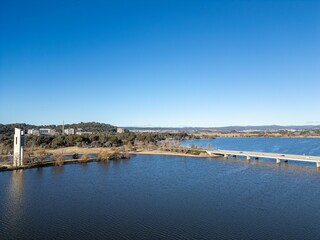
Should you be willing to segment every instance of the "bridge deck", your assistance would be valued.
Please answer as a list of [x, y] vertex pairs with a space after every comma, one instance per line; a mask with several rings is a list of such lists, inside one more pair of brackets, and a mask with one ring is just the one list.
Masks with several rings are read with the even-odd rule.
[[286, 154], [274, 153], [258, 152], [242, 151], [222, 150], [211, 150], [207, 151], [209, 155], [223, 155], [221, 156], [228, 155], [243, 156], [247, 157], [260, 158], [268, 158], [285, 160], [296, 161], [313, 162], [320, 163], [320, 156], [310, 156], [304, 155]]

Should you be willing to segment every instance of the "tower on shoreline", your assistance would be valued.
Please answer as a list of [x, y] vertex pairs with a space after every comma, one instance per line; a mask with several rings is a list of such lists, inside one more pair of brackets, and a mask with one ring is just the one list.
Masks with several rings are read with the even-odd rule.
[[13, 162], [13, 166], [15, 167], [19, 167], [23, 165], [23, 160], [24, 142], [24, 134], [23, 130], [19, 129], [20, 128], [15, 128], [14, 141], [14, 149]]

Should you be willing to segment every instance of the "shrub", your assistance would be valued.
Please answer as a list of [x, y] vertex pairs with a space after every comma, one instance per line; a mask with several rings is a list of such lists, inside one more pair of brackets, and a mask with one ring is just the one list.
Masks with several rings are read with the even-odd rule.
[[43, 162], [45, 160], [46, 152], [44, 149], [41, 149], [37, 151], [36, 154], [37, 158], [39, 162]]
[[64, 162], [64, 157], [62, 153], [57, 153], [53, 155], [53, 160], [55, 161], [55, 165], [58, 166], [62, 166]]
[[99, 152], [97, 158], [99, 159], [97, 160], [104, 161], [109, 160], [109, 157], [110, 155], [108, 150], [103, 150]]
[[82, 154], [80, 161], [85, 163], [89, 161], [89, 157], [88, 154]]

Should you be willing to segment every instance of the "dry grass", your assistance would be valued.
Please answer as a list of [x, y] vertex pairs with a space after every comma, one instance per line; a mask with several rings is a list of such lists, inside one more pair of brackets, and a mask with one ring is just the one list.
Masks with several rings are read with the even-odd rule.
[[97, 154], [103, 150], [107, 149], [105, 148], [87, 148], [79, 147], [73, 146], [75, 147], [68, 147], [56, 149], [48, 149], [47, 152], [50, 153], [54, 153], [52, 154], [58, 153], [62, 151], [63, 151], [64, 154], [72, 154], [76, 153], [81, 154]]
[[82, 154], [81, 159], [80, 157], [80, 162], [87, 163], [89, 161], [89, 157], [88, 154]]

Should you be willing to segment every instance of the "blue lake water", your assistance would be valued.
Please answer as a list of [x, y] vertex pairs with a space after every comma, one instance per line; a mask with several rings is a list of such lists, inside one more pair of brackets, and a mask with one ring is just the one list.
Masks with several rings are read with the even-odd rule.
[[[189, 146], [189, 147], [193, 144], [199, 147], [205, 148], [227, 150], [249, 151], [264, 152], [275, 153], [290, 154], [309, 155], [316, 156], [320, 156], [320, 138], [217, 138], [215, 139], [204, 139], [184, 141], [180, 142], [182, 146]], [[289, 164], [293, 165], [306, 166], [315, 166], [315, 163], [311, 163], [294, 161], [290, 161]], [[266, 162], [274, 162], [274, 159], [260, 159]], [[239, 159], [241, 160], [241, 156]]]
[[311, 155], [320, 156], [320, 138], [217, 138], [215, 139], [204, 139], [185, 141], [181, 141], [182, 145], [186, 146], [190, 146], [191, 144], [195, 144], [200, 147], [201, 146], [205, 148], [210, 144], [212, 149], [235, 150], [265, 152], [279, 153], [292, 154]]
[[[135, 155], [129, 160], [67, 165], [60, 167], [50, 167], [0, 173], [0, 239], [320, 239], [320, 171], [313, 166], [285, 165], [278, 166], [272, 162], [215, 159], [151, 155]], [[242, 140], [236, 145], [232, 143], [242, 139], [216, 139], [211, 142], [219, 148], [268, 151], [272, 149], [277, 152], [287, 149], [288, 153], [301, 153], [297, 149], [303, 147], [306, 154], [317, 153], [317, 140], [310, 140], [309, 148], [300, 144], [303, 139], [297, 141], [297, 148], [290, 145], [294, 140], [285, 141], [285, 146], [281, 145], [281, 139], [269, 139], [269, 144], [266, 139], [247, 139], [243, 141], [251, 141], [261, 147], [242, 149], [245, 145]], [[197, 144], [205, 144], [207, 141], [199, 140]]]

